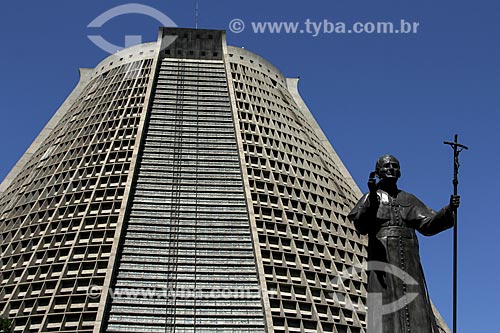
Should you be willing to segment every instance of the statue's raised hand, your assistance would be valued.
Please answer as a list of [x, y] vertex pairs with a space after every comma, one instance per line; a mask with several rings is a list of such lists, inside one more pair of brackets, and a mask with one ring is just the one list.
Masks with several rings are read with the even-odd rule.
[[375, 176], [376, 176], [376, 172], [371, 172], [369, 178], [368, 183], [367, 183], [370, 194], [375, 195], [376, 195], [377, 189], [378, 189], [377, 182]]

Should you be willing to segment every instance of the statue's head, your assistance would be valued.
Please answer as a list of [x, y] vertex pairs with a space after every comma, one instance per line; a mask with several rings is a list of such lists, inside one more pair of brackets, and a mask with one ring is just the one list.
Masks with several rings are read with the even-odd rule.
[[388, 181], [395, 182], [401, 177], [400, 164], [398, 160], [392, 155], [387, 154], [382, 156], [378, 159], [376, 164], [375, 171], [378, 178], [382, 181]]

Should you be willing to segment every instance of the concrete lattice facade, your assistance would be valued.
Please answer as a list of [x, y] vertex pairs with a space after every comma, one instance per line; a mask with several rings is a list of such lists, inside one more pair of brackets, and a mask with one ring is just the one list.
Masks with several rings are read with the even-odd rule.
[[298, 94], [297, 79], [287, 79], [271, 63], [248, 51], [226, 45], [224, 32], [212, 30], [162, 29], [157, 42], [134, 46], [109, 57], [92, 70], [81, 70], [81, 82], [0, 186], [1, 314], [12, 319], [15, 332], [334, 332], [362, 333], [366, 324], [366, 274], [358, 268], [366, 258], [365, 239], [360, 237], [345, 217], [361, 193]]
[[93, 331], [100, 299], [87, 297], [90, 285], [103, 285], [108, 271], [108, 264], [115, 237], [115, 231], [122, 205], [147, 88], [151, 73], [152, 59], [134, 56], [145, 47], [137, 47], [128, 51], [132, 57], [101, 74], [85, 75], [84, 87], [69, 109], [58, 112], [58, 121], [24, 166], [6, 189], [0, 200], [1, 223], [2, 281], [0, 295], [2, 312], [10, 318], [14, 317], [15, 331]]

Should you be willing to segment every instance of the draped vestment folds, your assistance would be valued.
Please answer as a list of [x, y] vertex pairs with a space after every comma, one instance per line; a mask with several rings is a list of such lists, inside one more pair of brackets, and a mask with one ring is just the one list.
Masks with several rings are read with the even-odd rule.
[[[413, 195], [400, 190], [394, 197], [379, 189], [377, 193], [377, 198], [368, 194], [364, 195], [350, 213], [349, 217], [359, 232], [368, 235], [368, 260], [369, 264], [368, 281], [368, 333], [439, 333], [426, 288], [424, 276], [420, 261], [418, 240], [415, 234], [415, 230], [427, 236], [436, 234], [453, 226], [453, 213], [447, 206], [438, 212], [429, 208]], [[382, 266], [390, 267], [385, 272]]]

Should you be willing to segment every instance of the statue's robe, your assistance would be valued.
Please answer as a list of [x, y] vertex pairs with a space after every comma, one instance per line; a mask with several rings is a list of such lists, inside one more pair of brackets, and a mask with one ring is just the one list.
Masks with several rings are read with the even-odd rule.
[[[400, 190], [397, 195], [392, 197], [385, 192], [379, 189], [377, 193], [378, 200], [366, 193], [349, 214], [349, 218], [353, 223], [358, 232], [368, 236], [368, 312], [368, 333], [435, 333], [439, 332], [430, 302], [420, 261], [418, 240], [415, 233], [415, 229], [425, 236], [433, 235], [454, 226], [453, 212], [447, 206], [437, 213], [429, 208], [413, 195]], [[392, 271], [385, 271], [382, 266], [393, 267]]]

